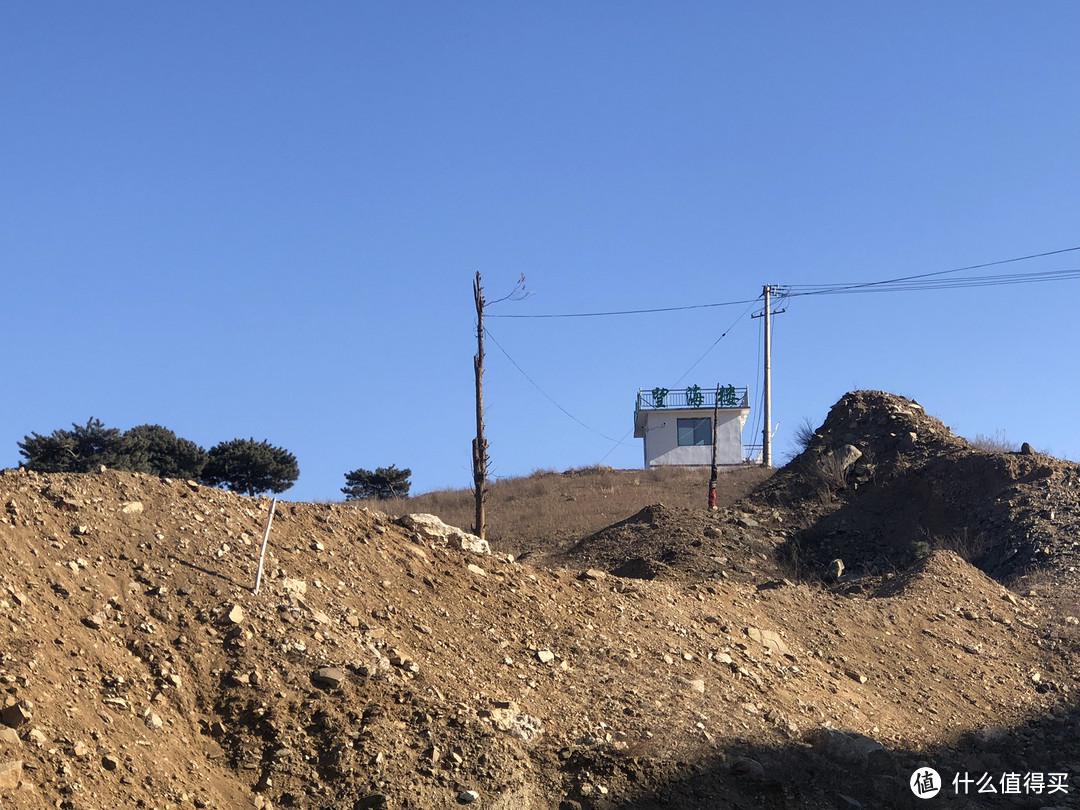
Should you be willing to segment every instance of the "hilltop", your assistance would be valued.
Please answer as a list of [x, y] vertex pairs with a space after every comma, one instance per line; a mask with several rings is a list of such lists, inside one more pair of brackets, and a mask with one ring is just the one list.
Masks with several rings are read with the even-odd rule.
[[[563, 510], [558, 532], [501, 528], [492, 502], [492, 553], [480, 553], [361, 504], [277, 504], [260, 594], [251, 592], [270, 503], [195, 484], [107, 470], [91, 475], [0, 474], [0, 608], [5, 630], [0, 676], [5, 691], [0, 732], [0, 806], [15, 808], [189, 807], [634, 809], [669, 807], [917, 807], [907, 781], [915, 769], [930, 764], [943, 774], [1065, 773], [1068, 790], [992, 797], [1012, 807], [1075, 806], [1078, 761], [1076, 589], [1077, 466], [1035, 453], [988, 453], [955, 436], [914, 401], [881, 392], [853, 392], [838, 402], [803, 453], [771, 477], [729, 480], [718, 512], [695, 508], [703, 475], [686, 484], [687, 496], [622, 500], [625, 491], [653, 485], [647, 473], [594, 471], [524, 480], [531, 512], [556, 511], [570, 481], [614, 503], [617, 513], [574, 526]], [[951, 783], [938, 800], [957, 807], [989, 806], [981, 795], [953, 796]]]

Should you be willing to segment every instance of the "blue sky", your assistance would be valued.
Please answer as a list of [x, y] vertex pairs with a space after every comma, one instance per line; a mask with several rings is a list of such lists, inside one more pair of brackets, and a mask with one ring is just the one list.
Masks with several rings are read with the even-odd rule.
[[[6, 393], [0, 405], [0, 466], [16, 466], [20, 438], [97, 417], [113, 427], [160, 423], [207, 447], [235, 437], [265, 438], [296, 453], [302, 471], [290, 499], [334, 499], [348, 470], [394, 464], [413, 469], [414, 491], [469, 485], [474, 335], [472, 275], [480, 270], [489, 301], [508, 293], [523, 272], [531, 297], [489, 307], [490, 332], [539, 390], [489, 341], [485, 384], [492, 473], [501, 477], [592, 464], [639, 467], [643, 451], [630, 432], [636, 389], [733, 383], [760, 395], [760, 325], [745, 305], [632, 316], [562, 319], [493, 317], [684, 306], [756, 298], [764, 286], [873, 281], [1080, 246], [1080, 6], [1073, 2], [857, 2], [83, 3], [46, 1], [8, 5], [0, 29], [0, 261]], [[996, 433], [1080, 460], [1074, 281], [1004, 287], [792, 298], [774, 324], [773, 411], [778, 458], [804, 418], [818, 425], [837, 398], [853, 388], [878, 388], [914, 397], [962, 435]], [[1080, 268], [1076, 251], [979, 272], [1042, 272]]]

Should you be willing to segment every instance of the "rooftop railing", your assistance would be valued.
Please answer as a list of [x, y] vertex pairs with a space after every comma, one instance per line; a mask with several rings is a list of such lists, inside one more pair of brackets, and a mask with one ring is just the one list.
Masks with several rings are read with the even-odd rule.
[[706, 389], [694, 385], [683, 389], [670, 390], [665, 388], [640, 389], [637, 396], [637, 409], [700, 408], [748, 408], [748, 387], [722, 386], [718, 389]]

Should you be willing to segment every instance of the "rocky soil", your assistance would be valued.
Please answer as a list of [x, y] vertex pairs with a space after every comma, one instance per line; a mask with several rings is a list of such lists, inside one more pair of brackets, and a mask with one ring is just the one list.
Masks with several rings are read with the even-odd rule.
[[467, 537], [346, 504], [277, 504], [259, 594], [253, 591], [270, 502], [182, 482], [111, 471], [87, 476], [0, 472], [0, 701], [0, 808], [478, 808], [546, 810], [678, 808], [921, 807], [908, 780], [928, 765], [946, 782], [935, 802], [952, 807], [1077, 807], [1080, 757], [1076, 555], [1080, 512], [1077, 465], [1033, 453], [986, 453], [973, 448], [910, 400], [878, 392], [854, 392], [838, 402], [806, 451], [744, 500], [713, 513], [654, 504], [564, 550], [538, 547], [522, 564]]

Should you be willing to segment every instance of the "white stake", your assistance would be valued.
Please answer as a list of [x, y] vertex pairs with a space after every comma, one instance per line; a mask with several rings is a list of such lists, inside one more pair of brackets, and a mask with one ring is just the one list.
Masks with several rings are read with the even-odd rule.
[[255, 596], [259, 593], [263, 569], [263, 565], [271, 526], [276, 506], [276, 497], [272, 501], [261, 549], [254, 591]]

